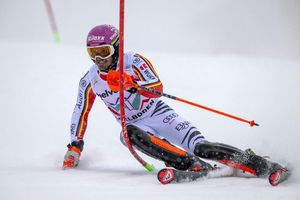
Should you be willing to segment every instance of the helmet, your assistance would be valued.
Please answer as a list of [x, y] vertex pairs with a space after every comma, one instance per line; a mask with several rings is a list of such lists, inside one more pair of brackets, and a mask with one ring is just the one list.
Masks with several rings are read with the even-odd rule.
[[[118, 60], [119, 50], [119, 33], [118, 29], [111, 25], [105, 25], [100, 25], [95, 27], [89, 31], [87, 38], [86, 44], [88, 49], [92, 49], [103, 45], [108, 45], [112, 47], [113, 48], [112, 59], [112, 64], [108, 67], [107, 71], [111, 69], [115, 69]], [[94, 62], [95, 62], [89, 51], [88, 51], [90, 56]]]

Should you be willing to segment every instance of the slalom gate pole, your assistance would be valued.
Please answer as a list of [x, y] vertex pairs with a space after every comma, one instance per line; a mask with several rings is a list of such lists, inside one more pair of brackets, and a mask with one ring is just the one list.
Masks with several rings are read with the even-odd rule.
[[137, 154], [132, 145], [130, 141], [128, 136], [128, 132], [126, 126], [126, 121], [124, 103], [124, 80], [122, 75], [124, 70], [124, 19], [124, 4], [125, 4], [124, 0], [120, 0], [119, 28], [120, 33], [119, 44], [119, 65], [120, 89], [120, 111], [121, 119], [122, 133], [125, 141], [130, 152], [135, 158], [138, 162], [139, 162], [149, 171], [153, 171], [154, 167], [146, 162]]
[[247, 123], [252, 127], [253, 126], [258, 126], [260, 125], [254, 122], [256, 121], [252, 120], [250, 121], [233, 115], [220, 111], [204, 106], [199, 104], [195, 103], [189, 101], [172, 95], [161, 92], [148, 88], [141, 86], [137, 86], [138, 89], [142, 89], [142, 90], [168, 98], [178, 101], [195, 106], [196, 107], [204, 109], [221, 115], [237, 120]]
[[50, 23], [53, 35], [55, 42], [59, 43], [60, 41], [60, 36], [57, 28], [55, 19], [51, 4], [50, 0], [44, 0], [47, 11], [48, 16]]

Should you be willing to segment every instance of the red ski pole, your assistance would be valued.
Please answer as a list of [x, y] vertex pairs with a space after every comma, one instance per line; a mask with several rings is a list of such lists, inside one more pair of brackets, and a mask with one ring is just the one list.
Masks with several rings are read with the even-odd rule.
[[120, 21], [119, 28], [120, 32], [119, 45], [119, 56], [120, 70], [119, 68], [120, 74], [119, 72], [120, 80], [120, 107], [121, 123], [123, 136], [128, 148], [130, 152], [136, 159], [139, 162], [149, 171], [153, 171], [154, 167], [142, 159], [136, 152], [132, 146], [132, 145], [129, 139], [127, 130], [126, 126], [126, 122], [124, 104], [124, 82], [122, 74], [123, 74], [124, 68], [124, 55], [123, 57], [124, 51], [124, 0], [120, 0]]
[[175, 100], [188, 104], [204, 109], [221, 115], [237, 120], [247, 123], [252, 127], [253, 126], [258, 126], [260, 125], [254, 122], [256, 121], [252, 120], [250, 121], [233, 115], [217, 110], [201, 105], [184, 99], [168, 94], [161, 92], [148, 88], [141, 86], [136, 85], [136, 89], [137, 88], [162, 96]]

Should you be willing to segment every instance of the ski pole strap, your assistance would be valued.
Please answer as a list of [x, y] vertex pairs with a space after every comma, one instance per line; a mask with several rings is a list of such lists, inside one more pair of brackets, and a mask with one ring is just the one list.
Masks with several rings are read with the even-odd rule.
[[138, 86], [138, 88], [146, 91], [155, 94], [162, 96], [188, 104], [213, 112], [230, 118], [241, 121], [247, 123], [252, 127], [253, 126], [258, 126], [260, 125], [254, 122], [256, 121], [252, 120], [250, 121], [233, 115], [220, 111], [204, 106], [196, 103], [192, 102], [186, 100], [172, 95], [157, 91], [150, 88], [147, 88], [142, 86]]

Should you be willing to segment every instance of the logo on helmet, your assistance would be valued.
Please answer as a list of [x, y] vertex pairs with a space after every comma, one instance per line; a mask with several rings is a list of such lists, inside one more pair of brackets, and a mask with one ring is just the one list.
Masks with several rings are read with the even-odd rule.
[[104, 41], [105, 37], [103, 36], [98, 36], [90, 35], [92, 36], [88, 36], [88, 40], [87, 38], [88, 42], [93, 41]]

